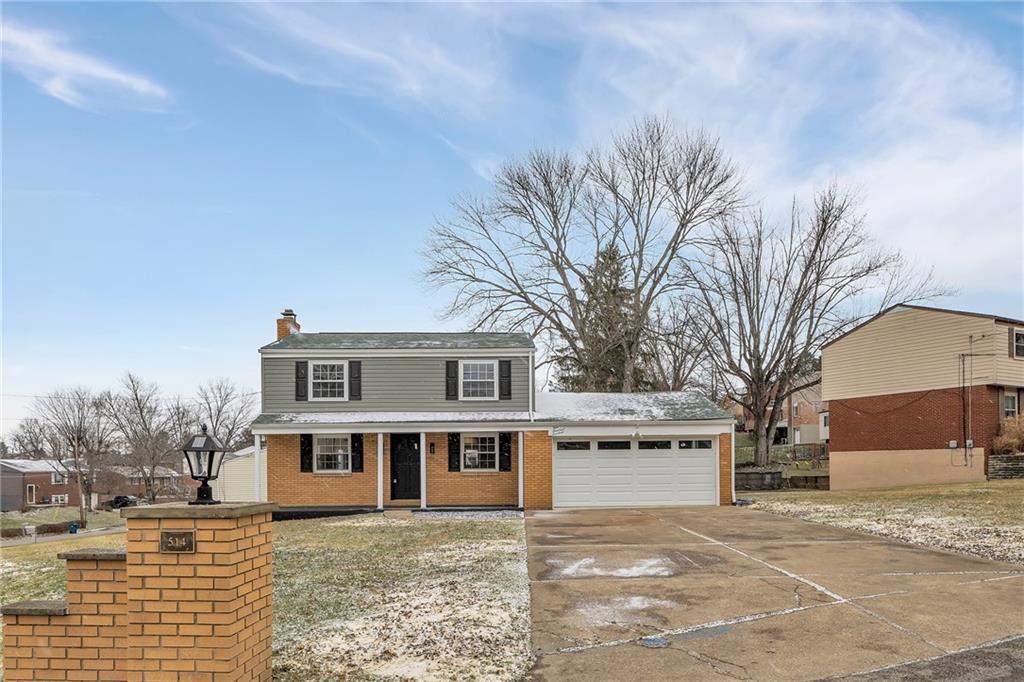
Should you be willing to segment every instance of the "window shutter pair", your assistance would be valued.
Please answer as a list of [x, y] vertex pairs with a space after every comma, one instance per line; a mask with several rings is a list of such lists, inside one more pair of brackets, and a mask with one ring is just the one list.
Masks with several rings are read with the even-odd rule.
[[[459, 361], [449, 359], [446, 363], [445, 380], [445, 400], [459, 400]], [[511, 364], [511, 360], [499, 360], [498, 367], [498, 390], [499, 400], [512, 400]]]
[[[314, 439], [312, 434], [300, 434], [300, 472], [313, 472], [313, 447]], [[363, 472], [363, 434], [358, 433], [356, 434], [351, 434], [350, 440], [351, 472], [356, 473]]]
[[[308, 401], [308, 391], [309, 381], [308, 368], [309, 362], [304, 360], [295, 362], [295, 401]], [[348, 361], [348, 370], [349, 374], [347, 384], [348, 399], [352, 401], [361, 400], [361, 361], [352, 360]]]

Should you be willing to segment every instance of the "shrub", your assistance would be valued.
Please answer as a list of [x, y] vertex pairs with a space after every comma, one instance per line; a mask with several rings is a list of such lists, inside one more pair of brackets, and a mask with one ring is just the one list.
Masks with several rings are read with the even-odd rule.
[[1019, 415], [1015, 417], [1006, 419], [1003, 423], [1000, 430], [1000, 435], [995, 438], [993, 442], [993, 448], [996, 452], [1007, 453], [1024, 452], [1024, 415]]
[[9, 528], [4, 528], [0, 529], [0, 537], [7, 538], [12, 538], [23, 537], [26, 535], [24, 527], [11, 527]]
[[41, 524], [36, 526], [36, 534], [46, 534], [65, 533], [69, 532], [69, 527], [72, 522], [78, 525], [79, 530], [85, 529], [85, 525], [76, 520], [77, 521], [71, 521], [51, 523]]

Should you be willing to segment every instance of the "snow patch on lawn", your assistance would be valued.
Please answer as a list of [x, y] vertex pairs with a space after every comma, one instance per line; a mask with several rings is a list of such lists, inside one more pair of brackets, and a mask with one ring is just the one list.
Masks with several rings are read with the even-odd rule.
[[1024, 525], [1001, 526], [978, 523], [962, 516], [944, 516], [931, 511], [927, 514], [915, 513], [908, 508], [865, 504], [841, 505], [759, 499], [752, 508], [791, 517], [894, 538], [914, 544], [945, 549], [1012, 563], [1024, 564]]
[[644, 612], [649, 609], [664, 608], [669, 608], [679, 605], [674, 601], [643, 596], [630, 596], [626, 597], [616, 597], [608, 600], [583, 603], [575, 609], [589, 624], [635, 624], [644, 621]]
[[594, 556], [572, 561], [553, 558], [548, 560], [548, 564], [557, 569], [562, 576], [569, 577], [588, 577], [605, 576], [625, 578], [632, 577], [659, 576], [670, 576], [675, 574], [674, 562], [666, 557], [653, 557], [637, 561], [627, 566], [611, 566], [598, 564]]

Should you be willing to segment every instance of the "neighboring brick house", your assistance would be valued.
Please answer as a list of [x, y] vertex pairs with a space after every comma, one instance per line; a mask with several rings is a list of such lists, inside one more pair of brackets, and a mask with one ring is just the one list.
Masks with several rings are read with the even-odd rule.
[[[776, 426], [775, 443], [801, 444], [818, 443], [827, 440], [827, 427], [823, 431], [821, 415], [827, 410], [827, 403], [822, 403], [820, 384], [816, 384], [788, 396], [783, 402], [783, 409]], [[732, 410], [739, 428], [744, 431], [752, 431], [755, 425], [753, 415], [749, 410], [738, 404], [734, 404]], [[770, 416], [773, 407], [769, 406], [765, 416]], [[812, 374], [810, 380], [816, 377]]]
[[987, 456], [1003, 419], [1017, 414], [1024, 396], [1024, 321], [997, 316], [908, 305], [893, 306], [825, 346], [822, 355], [822, 398], [827, 401], [830, 448], [830, 481], [832, 489], [842, 489], [985, 480]]
[[2, 484], [0, 491], [0, 508], [4, 511], [22, 511], [41, 506], [79, 506], [78, 486], [74, 483], [66, 468], [57, 460], [0, 459], [0, 477]]
[[254, 448], [260, 498], [278, 503], [284, 511], [401, 506], [426, 507], [496, 507], [546, 509], [555, 506], [653, 506], [691, 504], [730, 504], [734, 501], [732, 417], [706, 399], [675, 393], [639, 394], [551, 394], [535, 392], [533, 373], [535, 347], [527, 335], [511, 333], [302, 333], [291, 309], [277, 321], [277, 340], [261, 348], [262, 412], [251, 428], [256, 437], [265, 436], [266, 448]]

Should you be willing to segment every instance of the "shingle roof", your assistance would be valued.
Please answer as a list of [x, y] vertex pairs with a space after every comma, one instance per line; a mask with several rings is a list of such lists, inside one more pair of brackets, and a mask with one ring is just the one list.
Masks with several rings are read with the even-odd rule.
[[18, 471], [27, 473], [48, 472], [64, 472], [66, 469], [56, 460], [5, 459], [0, 459], [0, 462]]
[[528, 335], [521, 333], [466, 332], [458, 333], [434, 332], [370, 332], [366, 333], [350, 332], [321, 332], [317, 333], [296, 333], [264, 346], [263, 349], [293, 349], [297, 350], [316, 349], [418, 350], [433, 349], [506, 349], [512, 348], [530, 350], [536, 348]]

